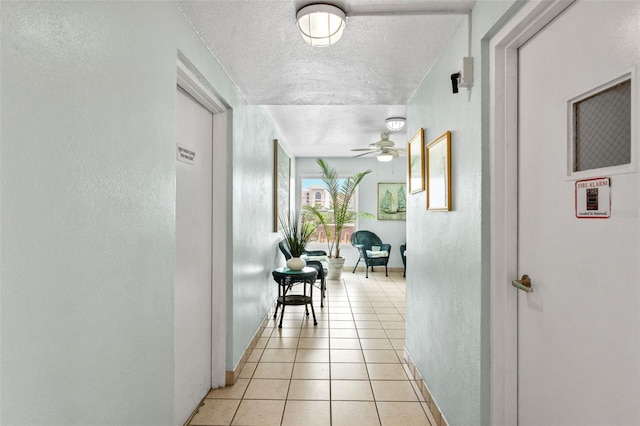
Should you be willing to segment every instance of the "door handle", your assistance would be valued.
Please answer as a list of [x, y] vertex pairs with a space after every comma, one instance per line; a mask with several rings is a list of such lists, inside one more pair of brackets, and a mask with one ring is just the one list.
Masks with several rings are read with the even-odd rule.
[[513, 280], [512, 282], [512, 286], [520, 290], [527, 292], [531, 292], [533, 291], [531, 283], [530, 277], [526, 274], [522, 276], [520, 280]]

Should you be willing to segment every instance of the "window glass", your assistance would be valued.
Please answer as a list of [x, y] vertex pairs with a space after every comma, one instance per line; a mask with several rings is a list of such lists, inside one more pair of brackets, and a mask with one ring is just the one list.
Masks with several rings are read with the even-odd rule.
[[[305, 210], [305, 206], [317, 206], [326, 218], [330, 227], [332, 223], [331, 202], [331, 198], [322, 180], [318, 178], [302, 178], [301, 183], [302, 195], [301, 193], [302, 213], [303, 221], [307, 222], [311, 222], [317, 225], [317, 230], [311, 242], [323, 243], [327, 243], [326, 232], [316, 216], [311, 212]], [[354, 222], [346, 225], [343, 229], [341, 236], [341, 243], [350, 243], [351, 234], [355, 231], [355, 219]], [[357, 212], [357, 189], [350, 203], [350, 211]], [[345, 179], [340, 179], [341, 186]]]
[[577, 101], [573, 105], [573, 116], [574, 172], [628, 164], [631, 162], [631, 81], [627, 80], [587, 97]]

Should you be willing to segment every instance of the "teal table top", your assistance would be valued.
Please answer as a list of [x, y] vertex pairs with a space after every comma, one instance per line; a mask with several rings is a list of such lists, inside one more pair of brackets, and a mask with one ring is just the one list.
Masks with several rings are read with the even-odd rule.
[[295, 271], [296, 270], [291, 270], [287, 267], [281, 267], [275, 269], [276, 272], [285, 274], [290, 275], [299, 275], [312, 273], [316, 273], [315, 269], [311, 267], [305, 267], [301, 270]]

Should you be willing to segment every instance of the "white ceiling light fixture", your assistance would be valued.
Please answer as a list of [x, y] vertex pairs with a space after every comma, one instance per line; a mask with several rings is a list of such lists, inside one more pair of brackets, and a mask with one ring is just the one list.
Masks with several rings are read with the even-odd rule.
[[382, 152], [384, 153], [381, 153], [376, 157], [379, 162], [389, 162], [395, 157], [390, 153]]
[[335, 6], [327, 4], [311, 4], [300, 9], [297, 13], [296, 17], [298, 27], [305, 42], [314, 47], [328, 47], [338, 42], [342, 36], [346, 23], [346, 15], [342, 10]]
[[406, 119], [402, 117], [392, 117], [386, 119], [385, 124], [389, 131], [399, 131], [404, 127]]

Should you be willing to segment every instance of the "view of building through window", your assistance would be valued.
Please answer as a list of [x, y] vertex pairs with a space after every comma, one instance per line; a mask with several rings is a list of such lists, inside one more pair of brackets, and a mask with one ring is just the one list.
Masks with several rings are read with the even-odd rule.
[[[327, 243], [326, 232], [319, 220], [313, 213], [305, 210], [305, 206], [316, 206], [322, 211], [330, 227], [332, 223], [331, 202], [331, 198], [322, 180], [317, 178], [302, 178], [301, 185], [302, 190], [301, 199], [301, 209], [303, 222], [311, 222], [317, 225], [317, 230], [315, 235], [312, 239], [313, 242], [322, 243]], [[341, 235], [341, 243], [349, 243], [351, 235], [355, 230], [355, 221], [343, 227]], [[357, 190], [350, 202], [350, 211], [357, 212]], [[340, 179], [341, 186], [345, 179]]]

